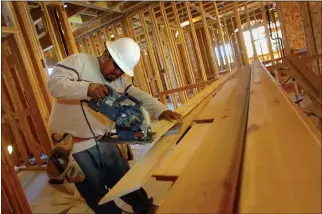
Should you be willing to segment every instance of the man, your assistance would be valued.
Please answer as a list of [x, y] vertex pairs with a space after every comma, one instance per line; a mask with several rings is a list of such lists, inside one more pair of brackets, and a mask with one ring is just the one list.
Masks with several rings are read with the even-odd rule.
[[[148, 111], [150, 115], [159, 119], [174, 120], [180, 119], [181, 115], [171, 111], [164, 105], [148, 94], [128, 83], [122, 75], [125, 73], [133, 77], [133, 70], [140, 58], [140, 48], [131, 38], [121, 38], [111, 43], [107, 42], [107, 49], [102, 56], [98, 57], [86, 54], [75, 54], [68, 57], [56, 65], [53, 70], [53, 74], [48, 78], [48, 87], [52, 96], [56, 98], [51, 113], [49, 123], [49, 128], [51, 133], [70, 133], [73, 137], [73, 156], [85, 174], [85, 180], [79, 183], [75, 183], [76, 187], [88, 205], [95, 213], [114, 214], [118, 214], [122, 212], [113, 201], [100, 206], [97, 204], [100, 200], [126, 173], [129, 169], [128, 163], [122, 157], [118, 149], [116, 144], [108, 143], [95, 143], [103, 134], [114, 126], [112, 121], [104, 124], [86, 107], [81, 107], [80, 100], [88, 100], [90, 97], [97, 101], [108, 93], [106, 85], [110, 86], [120, 93], [127, 93], [135, 97], [143, 102], [143, 107]], [[140, 189], [122, 197], [124, 201], [131, 205], [135, 213], [148, 213], [153, 207], [153, 200], [149, 198], [144, 190]]]

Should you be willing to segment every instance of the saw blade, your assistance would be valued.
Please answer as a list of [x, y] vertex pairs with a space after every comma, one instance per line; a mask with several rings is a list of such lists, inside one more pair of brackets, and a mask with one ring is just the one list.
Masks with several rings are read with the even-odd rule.
[[182, 126], [183, 126], [183, 122], [179, 122], [176, 124], [163, 135], [165, 136], [169, 136], [174, 135], [180, 133]]

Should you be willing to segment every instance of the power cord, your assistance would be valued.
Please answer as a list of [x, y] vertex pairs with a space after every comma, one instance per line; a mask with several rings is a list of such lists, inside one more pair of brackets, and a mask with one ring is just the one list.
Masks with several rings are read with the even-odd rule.
[[[93, 136], [96, 143], [96, 147], [98, 151], [100, 158], [100, 160], [103, 168], [104, 164], [103, 159], [101, 154], [100, 149], [99, 149], [97, 140], [93, 130], [89, 122], [83, 106], [84, 105], [82, 104], [87, 102], [84, 100], [82, 100], [80, 104], [81, 104], [81, 108], [85, 119], [90, 130]], [[119, 207], [119, 209], [123, 210], [121, 211], [128, 214], [134, 214], [134, 213], [126, 211]]]
[[85, 100], [81, 100], [81, 107], [84, 117], [91, 132], [95, 141], [96, 145], [96, 147], [98, 151], [100, 158], [102, 168], [104, 164], [103, 160], [102, 155], [99, 148], [97, 139], [95, 138], [98, 136], [95, 136], [94, 132], [89, 122], [83, 106], [83, 103], [87, 103], [86, 102]]

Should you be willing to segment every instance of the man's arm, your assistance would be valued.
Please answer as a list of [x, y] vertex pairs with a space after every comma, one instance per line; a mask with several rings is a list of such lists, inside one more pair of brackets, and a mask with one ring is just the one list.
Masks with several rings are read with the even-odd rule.
[[71, 56], [64, 61], [59, 63], [54, 67], [52, 75], [48, 78], [47, 83], [50, 94], [54, 97], [59, 99], [70, 100], [80, 100], [87, 99], [88, 89], [90, 82], [80, 81], [80, 77], [82, 70], [82, 65], [78, 64], [80, 60], [77, 60], [77, 56]]

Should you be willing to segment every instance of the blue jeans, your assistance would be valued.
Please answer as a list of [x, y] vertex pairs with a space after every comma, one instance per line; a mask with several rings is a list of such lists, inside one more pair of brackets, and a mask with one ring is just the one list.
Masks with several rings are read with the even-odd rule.
[[[77, 189], [88, 205], [96, 214], [121, 214], [122, 210], [115, 205], [114, 201], [109, 202], [99, 206], [98, 203], [103, 196], [108, 192], [108, 189], [113, 187], [127, 172], [130, 169], [128, 163], [122, 157], [116, 144], [108, 143], [100, 143], [99, 145], [78, 153], [72, 155], [84, 172], [85, 176], [85, 180], [83, 182], [75, 184]], [[148, 198], [147, 194], [142, 188], [120, 198], [132, 206], [134, 212], [138, 214], [143, 214], [147, 212], [153, 204], [153, 200]], [[100, 158], [99, 150], [101, 154]]]

